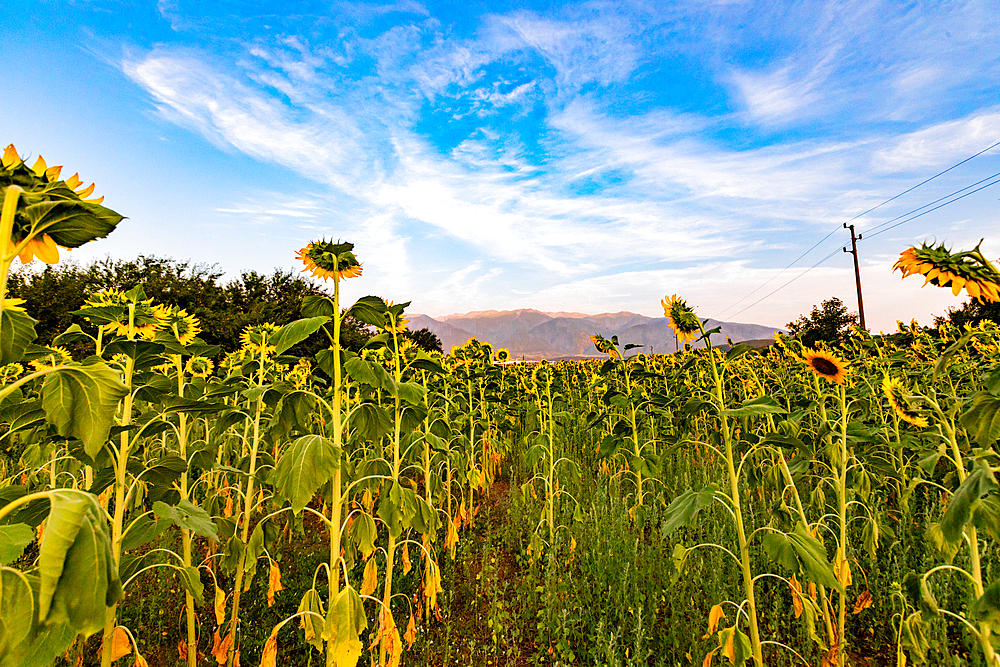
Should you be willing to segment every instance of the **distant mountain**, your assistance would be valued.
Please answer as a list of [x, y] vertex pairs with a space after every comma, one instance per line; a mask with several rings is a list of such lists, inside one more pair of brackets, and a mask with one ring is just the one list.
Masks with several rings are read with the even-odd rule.
[[[411, 315], [409, 327], [414, 330], [427, 328], [440, 338], [445, 351], [463, 344], [471, 337], [509, 350], [513, 358], [527, 360], [581, 358], [602, 358], [589, 339], [592, 334], [598, 333], [608, 338], [617, 335], [621, 345], [633, 343], [644, 346], [646, 352], [662, 353], [675, 351], [675, 338], [665, 318], [656, 318], [625, 312], [591, 315], [567, 312], [548, 313], [530, 309], [509, 311], [480, 311], [433, 318], [426, 315]], [[713, 335], [713, 344], [725, 344], [727, 336], [735, 342], [770, 340], [778, 329], [754, 324], [719, 322], [709, 319], [705, 329], [721, 327], [721, 335]]]

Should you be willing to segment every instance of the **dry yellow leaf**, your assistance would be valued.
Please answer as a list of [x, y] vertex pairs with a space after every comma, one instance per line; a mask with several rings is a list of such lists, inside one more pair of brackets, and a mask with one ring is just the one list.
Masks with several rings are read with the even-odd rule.
[[276, 667], [277, 647], [277, 639], [278, 627], [275, 627], [265, 643], [262, 653], [260, 667]]
[[790, 588], [792, 593], [792, 597], [794, 613], [796, 620], [800, 617], [804, 610], [803, 602], [801, 598], [802, 592], [802, 587], [793, 574], [789, 582]]
[[220, 627], [224, 623], [226, 614], [226, 595], [217, 585], [215, 588], [215, 593], [214, 610], [217, 623]]
[[371, 595], [376, 589], [378, 582], [378, 572], [376, 563], [374, 558], [370, 558], [365, 567], [362, 585], [360, 591], [360, 596]]
[[708, 632], [702, 637], [706, 639], [716, 632], [719, 621], [724, 618], [727, 618], [724, 612], [721, 604], [715, 604], [710, 610], [708, 622]]
[[116, 626], [112, 635], [112, 643], [111, 660], [115, 661], [131, 653], [132, 652], [131, 641], [128, 633], [122, 626]]
[[281, 573], [277, 562], [272, 560], [269, 571], [267, 597], [269, 607], [274, 605], [275, 595], [279, 590], [280, 591], [285, 589], [281, 583]]

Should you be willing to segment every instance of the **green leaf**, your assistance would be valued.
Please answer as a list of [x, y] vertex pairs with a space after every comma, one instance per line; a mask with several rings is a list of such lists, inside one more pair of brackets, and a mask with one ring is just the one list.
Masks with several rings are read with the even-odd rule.
[[955, 354], [959, 351], [972, 339], [973, 331], [968, 331], [960, 338], [940, 355], [934, 367], [933, 375], [933, 379], [937, 380], [941, 373], [945, 371], [949, 362]]
[[787, 412], [785, 408], [778, 404], [776, 400], [769, 396], [761, 396], [745, 400], [741, 407], [729, 410], [722, 410], [721, 414], [734, 417], [743, 417], [756, 416], [768, 414], [783, 414]]
[[971, 406], [960, 418], [960, 423], [976, 441], [980, 446], [987, 447], [993, 444], [1000, 436], [1000, 398], [986, 392], [978, 392], [973, 398]]
[[129, 525], [122, 537], [121, 549], [124, 554], [150, 542], [167, 528], [172, 522], [168, 519], [153, 519], [147, 514], [143, 514]]
[[[0, 567], [0, 620], [0, 665], [17, 664], [15, 656], [24, 654], [33, 627], [34, 605], [34, 598], [30, 583], [23, 573], [7, 567]], [[0, 545], [4, 538], [0, 537]]]
[[387, 306], [385, 302], [382, 298], [375, 296], [365, 296], [360, 299], [351, 306], [345, 310], [344, 316], [350, 315], [362, 323], [380, 328], [384, 327], [386, 322], [385, 317]]
[[423, 399], [427, 392], [426, 388], [419, 384], [414, 382], [402, 382], [395, 386], [400, 399], [412, 405], [418, 405]]
[[46, 375], [42, 389], [42, 405], [48, 419], [56, 428], [60, 436], [80, 439], [88, 456], [95, 457], [107, 440], [119, 402], [128, 392], [128, 388], [120, 381], [118, 372], [103, 363], [83, 365], [74, 363], [60, 368]]
[[835, 577], [833, 567], [827, 559], [826, 550], [820, 542], [812, 536], [802, 522], [798, 522], [791, 533], [777, 532], [769, 532], [761, 539], [765, 552], [780, 565], [800, 574], [806, 579], [840, 592], [844, 590]]
[[297, 514], [307, 505], [319, 488], [328, 482], [340, 465], [340, 452], [329, 439], [316, 435], [306, 435], [295, 440], [284, 452], [278, 462], [271, 479], [275, 491], [290, 502], [293, 512]]
[[297, 610], [301, 615], [301, 623], [304, 629], [305, 640], [318, 651], [322, 651], [323, 645], [322, 635], [324, 631], [325, 618], [319, 593], [314, 588], [310, 588], [303, 596]]
[[[75, 248], [95, 239], [106, 237], [124, 217], [114, 211], [98, 204], [83, 201], [75, 197], [75, 193], [70, 195], [74, 199], [62, 200], [45, 199], [37, 203], [33, 202], [20, 211], [37, 231], [46, 233], [59, 245], [69, 248]], [[63, 189], [71, 192], [64, 185]]]
[[269, 343], [276, 347], [275, 354], [281, 354], [300, 342], [304, 340], [317, 331], [331, 319], [327, 316], [316, 316], [297, 320], [286, 325], [272, 334], [269, 339]]
[[712, 484], [697, 492], [689, 489], [675, 498], [667, 508], [664, 515], [664, 520], [661, 531], [664, 536], [668, 536], [681, 527], [690, 524], [698, 513], [713, 502], [714, 496], [719, 490], [717, 486]]
[[182, 499], [175, 507], [159, 501], [153, 503], [153, 512], [157, 517], [169, 520], [182, 529], [190, 531], [197, 535], [217, 541], [218, 537], [216, 527], [211, 518], [205, 510], [195, 505], [186, 499]]
[[122, 598], [122, 588], [114, 562], [109, 527], [103, 513], [94, 496], [83, 492], [68, 490], [49, 492], [51, 508], [40, 550], [38, 570], [41, 578], [39, 592], [39, 621], [66, 622], [79, 633], [90, 634], [104, 628], [108, 608]]
[[981, 497], [1000, 488], [989, 468], [984, 465], [979, 465], [965, 480], [953, 494], [940, 523], [943, 536], [948, 542], [955, 543], [960, 540], [965, 526], [971, 519]]
[[366, 402], [359, 405], [351, 415], [350, 422], [358, 436], [367, 440], [376, 441], [381, 437], [392, 432], [394, 423], [384, 409], [373, 403]]
[[388, 372], [379, 364], [375, 362], [369, 362], [357, 356], [347, 358], [343, 369], [353, 381], [388, 391], [391, 395], [395, 396], [396, 388], [395, 384]]
[[22, 555], [24, 548], [33, 542], [35, 538], [35, 531], [29, 526], [25, 524], [0, 525], [0, 565], [7, 565], [15, 561]]
[[189, 566], [187, 567], [178, 567], [177, 570], [182, 586], [192, 595], [196, 604], [200, 606], [205, 605], [204, 596], [204, 587], [200, 579], [200, 573], [197, 567]]
[[23, 312], [3, 308], [0, 312], [0, 367], [21, 360], [28, 345], [38, 338], [34, 326], [38, 322]]
[[916, 665], [927, 661], [927, 654], [930, 648], [930, 644], [927, 634], [927, 628], [920, 612], [915, 612], [902, 622], [900, 641], [901, 645], [909, 651], [911, 658]]
[[970, 617], [974, 622], [985, 623], [990, 627], [993, 632], [1000, 630], [1000, 580], [990, 584], [984, 591], [983, 595], [974, 602], [970, 610]]
[[337, 313], [333, 299], [326, 295], [306, 295], [303, 299], [301, 307], [301, 313], [305, 318], [320, 317], [332, 317]]
[[366, 561], [374, 550], [374, 546], [377, 535], [377, 528], [374, 520], [369, 514], [362, 512], [356, 518], [352, 524], [351, 528], [351, 532], [356, 544], [361, 551]]

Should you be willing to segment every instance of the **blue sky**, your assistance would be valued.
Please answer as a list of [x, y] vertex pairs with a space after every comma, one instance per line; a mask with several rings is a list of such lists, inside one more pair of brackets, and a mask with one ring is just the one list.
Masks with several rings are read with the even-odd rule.
[[[780, 326], [832, 295], [856, 307], [851, 257], [838, 250], [850, 237], [839, 231], [783, 273], [786, 266], [843, 222], [1000, 140], [1000, 2], [931, 3], [837, 2], [462, 2], [374, 4], [326, 2], [5, 2], [21, 22], [6, 25], [0, 46], [1, 142], [81, 173], [127, 219], [112, 236], [71, 253], [74, 260], [154, 254], [217, 265], [231, 276], [248, 269], [296, 268], [294, 252], [320, 236], [354, 241], [365, 275], [347, 283], [348, 298], [371, 293], [413, 302], [412, 311], [432, 314], [526, 307], [549, 311], [661, 313], [659, 298], [678, 292], [707, 317]], [[867, 320], [876, 331], [916, 316], [922, 323], [960, 301], [946, 292], [891, 273], [892, 262], [907, 245], [935, 237], [959, 249], [980, 241], [989, 257], [1000, 256], [1000, 184], [859, 243]], [[1000, 171], [999, 146], [855, 221], [861, 233]], [[757, 305], [743, 309], [835, 251], [839, 253]]]

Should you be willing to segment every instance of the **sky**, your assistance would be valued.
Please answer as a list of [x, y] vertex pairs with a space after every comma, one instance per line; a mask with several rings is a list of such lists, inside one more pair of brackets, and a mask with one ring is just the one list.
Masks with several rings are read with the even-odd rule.
[[780, 327], [833, 295], [858, 308], [846, 220], [856, 224], [866, 320], [871, 330], [894, 330], [896, 320], [930, 322], [963, 299], [891, 270], [901, 250], [927, 240], [969, 250], [983, 238], [986, 257], [1000, 257], [1000, 186], [988, 187], [1000, 173], [1000, 145], [881, 206], [872, 208], [1000, 141], [1000, 0], [956, 2], [562, 2], [311, 2], [4, 0], [18, 22], [5, 24], [0, 42], [0, 141], [96, 183], [106, 205], [128, 217], [112, 235], [70, 253], [74, 262], [153, 255], [215, 266], [232, 279], [244, 271], [300, 270], [294, 252], [316, 238], [351, 241], [365, 272], [344, 284], [345, 300], [375, 293], [431, 316], [490, 309], [661, 314], [660, 298], [677, 293], [704, 317]]

